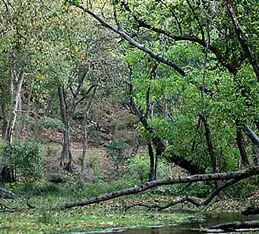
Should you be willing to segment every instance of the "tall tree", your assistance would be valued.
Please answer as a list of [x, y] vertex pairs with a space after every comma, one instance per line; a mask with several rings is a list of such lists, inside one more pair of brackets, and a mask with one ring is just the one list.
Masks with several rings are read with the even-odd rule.
[[[235, 35], [236, 29], [229, 20], [228, 8], [223, 2], [209, 1], [202, 0], [197, 2], [187, 0], [170, 2], [160, 1], [115, 1], [114, 6], [115, 26], [91, 10], [77, 3], [77, 6], [100, 22], [103, 26], [116, 33], [131, 45], [126, 47], [127, 60], [136, 70], [136, 78], [140, 76], [141, 68], [137, 70], [137, 63], [146, 59], [146, 54], [159, 63], [158, 67], [161, 77], [166, 76], [171, 79], [170, 84], [168, 99], [174, 101], [170, 96], [173, 92], [177, 97], [177, 106], [171, 101], [173, 113], [169, 121], [161, 120], [146, 121], [147, 126], [151, 127], [155, 133], [153, 140], [157, 137], [161, 140], [175, 139], [169, 142], [169, 148], [186, 155], [180, 159], [192, 158], [193, 162], [204, 157], [204, 147], [212, 158], [217, 157], [217, 166], [215, 160], [210, 160], [214, 166], [204, 163], [206, 167], [219, 167], [227, 169], [235, 160], [236, 149], [228, 150], [235, 139], [235, 120], [255, 125], [258, 106], [254, 90], [258, 90], [258, 83], [253, 87], [249, 82], [255, 84], [254, 77], [255, 73], [250, 71], [247, 65], [244, 47], [240, 47], [239, 39]], [[200, 109], [197, 102], [201, 90], [205, 101], [203, 120], [204, 128], [200, 124], [200, 119], [196, 128], [195, 123], [199, 115]], [[140, 107], [146, 98], [140, 95], [147, 86], [140, 85], [136, 90], [134, 95]], [[254, 14], [249, 14], [248, 9], [255, 7], [250, 3], [246, 5], [241, 1], [240, 5], [241, 13], [246, 13], [246, 19], [252, 19]], [[246, 151], [242, 150], [241, 138], [237, 136], [239, 150], [244, 164], [247, 165]], [[206, 80], [204, 81], [201, 71], [205, 50], [207, 50]], [[160, 104], [160, 95], [152, 92], [158, 108]], [[255, 41], [256, 35], [251, 32], [251, 41]], [[249, 74], [249, 78], [244, 80], [243, 73]], [[224, 135], [224, 147], [219, 142]], [[186, 138], [187, 132], [190, 133], [190, 128], [192, 133]], [[178, 74], [186, 76], [183, 80]], [[224, 122], [217, 119], [224, 117]], [[172, 156], [173, 161], [177, 162], [176, 158]], [[216, 145], [211, 145], [212, 141], [216, 142]], [[142, 83], [146, 82], [143, 75]], [[208, 41], [208, 31], [211, 35]], [[173, 69], [171, 72], [166, 66]], [[227, 128], [228, 134], [224, 134]], [[140, 119], [144, 118], [142, 113]], [[179, 58], [179, 54], [184, 55]], [[232, 110], [227, 113], [227, 109]], [[160, 148], [164, 152], [164, 147]], [[174, 128], [168, 127], [174, 125]], [[224, 110], [220, 107], [224, 106]], [[187, 157], [186, 152], [189, 152]], [[247, 113], [254, 113], [253, 115]]]

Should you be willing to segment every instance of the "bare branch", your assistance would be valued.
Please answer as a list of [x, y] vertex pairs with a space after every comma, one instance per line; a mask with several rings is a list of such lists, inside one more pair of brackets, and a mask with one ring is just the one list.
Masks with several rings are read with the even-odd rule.
[[103, 26], [118, 34], [132, 45], [140, 50], [144, 52], [154, 59], [172, 68], [180, 74], [184, 76], [185, 74], [184, 70], [181, 68], [175, 63], [160, 55], [155, 53], [151, 50], [138, 42], [126, 33], [116, 28], [112, 25], [108, 23], [101, 18], [96, 14], [88, 9], [86, 9], [82, 6], [77, 6], [84, 12], [92, 16], [93, 17]]

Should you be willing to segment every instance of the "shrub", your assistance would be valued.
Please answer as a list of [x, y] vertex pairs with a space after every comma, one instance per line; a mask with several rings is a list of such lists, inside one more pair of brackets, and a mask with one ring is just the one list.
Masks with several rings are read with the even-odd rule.
[[126, 162], [127, 162], [128, 156], [127, 149], [130, 147], [124, 141], [117, 139], [110, 141], [109, 146], [108, 144], [107, 150], [108, 156], [111, 161], [112, 162], [117, 174], [120, 175], [121, 173], [121, 169]]
[[[149, 177], [150, 163], [149, 155], [143, 154], [145, 155], [135, 155], [131, 157], [128, 163], [126, 176], [127, 174], [127, 179], [132, 180], [136, 183], [139, 182], [143, 183], [144, 182], [148, 181]], [[170, 176], [170, 171], [168, 165], [165, 161], [160, 158], [158, 161], [157, 175], [157, 179], [161, 179]]]
[[39, 179], [42, 175], [42, 166], [43, 162], [39, 144], [35, 142], [23, 142], [17, 141], [11, 144], [5, 144], [5, 145], [1, 154], [2, 154], [3, 166], [15, 172], [15, 175], [20, 177], [25, 180], [30, 179]]
[[40, 120], [40, 127], [43, 128], [49, 128], [56, 129], [60, 131], [63, 131], [64, 129], [64, 125], [61, 120], [53, 118], [47, 116], [43, 116]]
[[128, 179], [130, 179], [134, 181], [135, 182], [140, 182], [142, 183], [147, 181], [149, 177], [149, 157], [146, 155], [136, 155], [132, 157], [129, 162], [127, 172]]

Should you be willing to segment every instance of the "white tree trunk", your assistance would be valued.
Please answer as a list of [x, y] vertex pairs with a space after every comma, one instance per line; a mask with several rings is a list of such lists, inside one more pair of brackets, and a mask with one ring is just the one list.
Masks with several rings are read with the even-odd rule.
[[11, 101], [10, 110], [11, 110], [9, 118], [5, 135], [5, 139], [8, 143], [12, 143], [14, 130], [17, 118], [17, 113], [19, 105], [19, 101], [22, 87], [24, 79], [24, 73], [22, 72], [17, 72], [15, 68], [15, 55], [13, 52], [11, 55], [10, 69], [11, 81], [10, 87], [11, 93]]

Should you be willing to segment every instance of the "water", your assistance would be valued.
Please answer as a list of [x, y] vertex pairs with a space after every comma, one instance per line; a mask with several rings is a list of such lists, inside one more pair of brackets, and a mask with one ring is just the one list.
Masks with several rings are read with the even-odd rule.
[[[210, 226], [218, 224], [237, 221], [258, 220], [259, 216], [248, 217], [244, 217], [243, 215], [236, 213], [219, 213], [217, 214], [205, 214], [203, 219], [197, 218], [196, 220], [195, 218], [191, 220], [187, 223], [176, 225], [160, 227], [152, 227], [138, 228], [118, 229], [110, 230], [105, 230], [102, 232], [93, 232], [96, 234], [106, 233], [113, 234], [119, 234], [117, 233], [126, 234], [197, 234], [206, 233], [202, 231], [200, 229]], [[255, 232], [238, 232], [241, 233], [247, 233], [245, 234], [251, 233], [256, 234], [254, 233], [259, 233], [259, 231]]]

